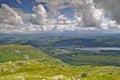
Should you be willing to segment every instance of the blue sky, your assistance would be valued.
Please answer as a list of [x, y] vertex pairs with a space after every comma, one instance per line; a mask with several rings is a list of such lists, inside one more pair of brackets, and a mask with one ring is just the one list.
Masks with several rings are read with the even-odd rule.
[[[106, 30], [111, 29], [118, 29], [120, 28], [118, 22], [119, 24], [119, 18], [118, 14], [119, 10], [117, 11], [114, 6], [112, 8], [115, 10], [111, 10], [111, 8], [109, 8], [109, 3], [103, 2], [100, 1], [102, 0], [94, 0], [99, 2], [104, 6], [97, 6], [100, 4], [90, 0], [91, 1], [85, 0], [44, 0], [20, 0], [21, 1], [19, 4], [18, 0], [0, 0], [0, 6], [1, 4], [0, 13], [0, 32], [3, 31], [3, 32], [5, 31], [9, 32], [16, 31], [24, 32], [25, 31], [51, 31], [55, 30], [55, 31], [74, 30], [85, 30], [104, 29]], [[7, 14], [8, 11], [11, 14]], [[116, 8], [119, 9], [120, 9], [120, 8]], [[21, 29], [18, 29], [19, 28]]]
[[20, 4], [15, 0], [0, 0], [0, 4], [4, 4], [2, 3], [7, 4], [11, 7], [18, 8], [19, 8], [23, 10], [24, 12], [29, 13], [33, 12], [32, 8], [35, 1], [33, 0], [21, 0], [22, 2], [22, 4]]
[[[46, 11], [49, 11], [49, 8], [47, 7], [45, 2], [36, 3], [34, 0], [21, 0], [22, 2], [22, 4], [20, 4], [15, 0], [0, 0], [0, 4], [8, 4], [10, 7], [22, 9], [25, 13], [33, 13], [33, 8], [32, 10], [33, 6], [37, 6], [37, 5], [41, 4], [45, 7]], [[61, 10], [58, 11], [62, 14], [68, 15], [66, 16], [69, 17], [71, 19], [75, 18], [74, 17], [74, 10], [72, 8], [68, 7], [69, 8], [65, 8]], [[64, 3], [65, 5], [69, 5], [69, 3]]]
[[[40, 4], [41, 4], [45, 7], [46, 11], [49, 11], [49, 8], [47, 7], [45, 2], [36, 3], [34, 0], [21, 0], [22, 2], [22, 4], [20, 4], [15, 0], [0, 0], [0, 4], [7, 4], [11, 7], [21, 9], [26, 13], [33, 13], [34, 12], [32, 8], [34, 7], [32, 6], [36, 6]], [[60, 14], [66, 15], [68, 18], [73, 19], [74, 19], [74, 15], [75, 15], [74, 11], [75, 10], [69, 7], [59, 10]], [[109, 13], [105, 13], [104, 17], [107, 18], [111, 17], [110, 16]], [[69, 2], [65, 2], [64, 5], [69, 5]]]

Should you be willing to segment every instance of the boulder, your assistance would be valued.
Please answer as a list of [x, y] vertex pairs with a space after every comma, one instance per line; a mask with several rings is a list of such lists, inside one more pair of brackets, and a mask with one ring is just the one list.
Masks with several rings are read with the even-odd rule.
[[81, 75], [81, 77], [85, 77], [89, 76], [89, 73], [85, 72], [84, 71]]

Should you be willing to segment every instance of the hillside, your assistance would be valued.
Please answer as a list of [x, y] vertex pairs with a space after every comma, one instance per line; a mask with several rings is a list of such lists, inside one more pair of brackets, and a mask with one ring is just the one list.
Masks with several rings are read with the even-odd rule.
[[42, 59], [43, 57], [47, 57], [43, 52], [38, 49], [34, 48], [30, 46], [15, 45], [2, 45], [4, 46], [0, 46], [0, 62], [14, 61], [18, 60], [33, 59]]
[[9, 44], [11, 45], [1, 45], [0, 48], [0, 63], [12, 61], [12, 62], [16, 61], [25, 60], [37, 60], [43, 62], [41, 63], [53, 64], [53, 63], [58, 65], [59, 64], [63, 64], [60, 60], [53, 58], [47, 55], [40, 50], [36, 48], [31, 47], [31, 46], [17, 45]]
[[44, 53], [38, 49], [34, 48], [30, 46], [14, 45], [2, 45], [4, 46], [0, 46], [0, 57], [1, 55], [0, 61], [3, 63], [0, 63], [0, 80], [120, 80], [120, 67], [110, 66], [93, 66], [89, 65], [83, 66], [74, 66], [66, 64], [57, 59], [53, 58], [49, 56], [48, 56]]
[[0, 80], [120, 80], [120, 67], [110, 66], [82, 66], [78, 67], [65, 65], [63, 66], [59, 65], [55, 66], [57, 65], [51, 65], [45, 64], [35, 60], [26, 60], [24, 61], [8, 62], [0, 64]]

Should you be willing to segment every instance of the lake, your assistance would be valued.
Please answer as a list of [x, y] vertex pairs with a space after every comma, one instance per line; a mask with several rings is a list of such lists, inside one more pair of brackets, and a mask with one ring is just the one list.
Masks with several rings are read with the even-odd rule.
[[78, 50], [89, 51], [98, 51], [102, 50], [106, 51], [110, 50], [109, 51], [111, 50], [112, 51], [120, 51], [120, 48], [118, 47], [95, 47], [93, 48], [74, 48], [74, 50]]

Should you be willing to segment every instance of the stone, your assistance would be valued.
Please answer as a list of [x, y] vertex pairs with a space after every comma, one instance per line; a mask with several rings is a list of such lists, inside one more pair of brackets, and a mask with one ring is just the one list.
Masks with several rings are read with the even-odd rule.
[[64, 76], [62, 75], [56, 75], [54, 78], [54, 80], [60, 80], [64, 78]]
[[89, 76], [89, 73], [85, 72], [83, 72], [81, 76], [81, 77], [85, 77]]

